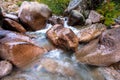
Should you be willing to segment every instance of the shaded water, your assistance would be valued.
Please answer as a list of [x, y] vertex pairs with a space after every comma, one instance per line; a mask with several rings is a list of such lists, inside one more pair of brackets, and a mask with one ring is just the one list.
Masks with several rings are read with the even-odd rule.
[[[85, 65], [81, 63], [82, 64], [79, 64], [77, 63], [74, 55], [68, 55], [74, 53], [67, 51], [69, 52], [63, 51], [64, 50], [54, 48], [54, 46], [50, 43], [46, 37], [46, 31], [52, 26], [48, 24], [46, 28], [42, 30], [34, 32], [28, 32], [25, 34], [29, 35], [38, 46], [47, 48], [49, 52], [45, 53], [45, 54], [42, 58], [38, 57], [38, 59], [33, 62], [28, 66], [25, 68], [21, 70], [16, 69], [11, 73], [13, 74], [6, 76], [8, 77], [3, 78], [2, 80], [112, 80], [108, 78], [108, 79], [105, 78], [105, 75], [103, 76], [100, 71], [103, 68], [98, 68], [90, 66]], [[78, 30], [77, 29], [67, 25], [65, 21], [65, 26], [72, 29], [77, 35]]]

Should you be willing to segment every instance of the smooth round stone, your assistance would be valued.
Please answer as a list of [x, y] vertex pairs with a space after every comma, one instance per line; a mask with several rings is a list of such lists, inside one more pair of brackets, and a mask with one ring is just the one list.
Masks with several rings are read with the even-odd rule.
[[11, 63], [7, 61], [0, 61], [0, 78], [1, 78], [7, 75], [11, 72], [13, 67]]

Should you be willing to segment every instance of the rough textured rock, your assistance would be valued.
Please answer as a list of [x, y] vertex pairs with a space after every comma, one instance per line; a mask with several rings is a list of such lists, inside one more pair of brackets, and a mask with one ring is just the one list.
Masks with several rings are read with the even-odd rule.
[[29, 37], [23, 35], [18, 33], [14, 33], [9, 31], [0, 30], [0, 57], [3, 59], [9, 60], [10, 61], [16, 66], [20, 68], [24, 67], [28, 64], [33, 60], [37, 58], [36, 57], [40, 56], [44, 53], [44, 49], [37, 46], [32, 43], [31, 42], [29, 38]]
[[53, 16], [49, 18], [48, 23], [53, 24], [51, 25], [59, 24], [64, 25], [64, 19], [63, 21], [60, 17], [54, 16]]
[[93, 10], [91, 10], [89, 15], [88, 18], [89, 19], [90, 19], [92, 23], [94, 23], [103, 22], [104, 20], [104, 16], [103, 16], [95, 11]]
[[90, 43], [85, 46], [80, 50], [77, 52], [76, 53], [76, 57], [78, 61], [78, 62], [82, 62], [87, 64], [99, 66], [108, 66], [112, 64], [120, 61], [120, 55], [119, 57], [120, 53], [119, 54], [120, 50], [120, 45], [119, 47], [120, 43], [119, 45], [120, 39], [120, 34], [119, 36], [120, 30], [120, 28], [115, 28], [113, 29], [104, 31], [101, 36], [100, 39], [95, 40], [90, 42]]
[[97, 6], [99, 6], [97, 5], [101, 3], [105, 0], [71, 0], [66, 10], [65, 9], [65, 14], [69, 14], [71, 12], [69, 11], [76, 10], [77, 10], [81, 12], [82, 13], [83, 13], [87, 10], [89, 10], [93, 9]]
[[43, 4], [40, 4], [36, 2], [25, 2], [27, 1], [23, 2], [21, 6], [19, 11], [18, 16], [26, 29], [29, 30], [33, 30], [33, 31], [41, 29], [45, 27], [46, 23], [46, 21], [51, 15], [52, 14], [50, 9], [49, 9], [47, 5]]
[[11, 63], [7, 61], [0, 61], [0, 78], [1, 78], [9, 74], [12, 70], [12, 68], [13, 68]]
[[72, 26], [79, 25], [83, 25], [85, 23], [85, 19], [83, 15], [79, 12], [76, 10], [72, 10], [68, 18], [68, 25]]
[[71, 29], [65, 28], [63, 26], [59, 25], [55, 25], [47, 31], [47, 36], [53, 44], [62, 48], [70, 50], [75, 50], [78, 46], [78, 38], [77, 37]]
[[95, 23], [97, 24], [93, 24], [87, 27], [80, 30], [77, 35], [79, 39], [79, 42], [88, 42], [93, 39], [99, 36], [106, 28], [106, 26], [100, 23]]
[[2, 23], [2, 28], [6, 30], [10, 30], [19, 32], [23, 33], [26, 32], [26, 31], [22, 25], [15, 21], [8, 18], [5, 18]]

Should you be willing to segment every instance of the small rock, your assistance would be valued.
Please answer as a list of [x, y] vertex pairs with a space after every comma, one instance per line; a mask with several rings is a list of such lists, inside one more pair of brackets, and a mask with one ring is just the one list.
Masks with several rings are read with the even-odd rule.
[[31, 42], [30, 38], [24, 35], [17, 33], [9, 31], [1, 30], [0, 31], [0, 56], [1, 58], [9, 61], [13, 63], [16, 67], [21, 68], [22, 68], [26, 66], [35, 59], [39, 56], [43, 55], [45, 51], [43, 48], [37, 46]]
[[86, 19], [85, 24], [86, 25], [92, 25], [92, 20], [90, 19]]
[[2, 27], [3, 29], [8, 30], [15, 31], [23, 33], [26, 32], [26, 31], [22, 25], [15, 21], [7, 18], [4, 19], [2, 25], [3, 23]]
[[43, 4], [39, 4], [38, 2], [28, 2], [24, 1], [21, 6], [19, 11], [18, 16], [20, 19], [20, 20], [23, 24], [26, 29], [29, 30], [35, 31], [43, 28], [46, 26], [46, 22], [51, 15], [52, 14], [50, 9], [49, 9], [47, 5]]
[[103, 16], [95, 11], [93, 10], [91, 10], [89, 15], [88, 18], [89, 19], [91, 19], [92, 23], [97, 23], [105, 21], [104, 20], [104, 16]]
[[0, 61], [0, 78], [1, 78], [9, 74], [10, 72], [11, 74], [12, 68], [13, 68], [11, 63], [7, 61]]
[[117, 24], [119, 24], [120, 26], [120, 16], [118, 17], [114, 20]]
[[49, 23], [53, 25], [58, 24], [64, 25], [64, 20], [60, 19], [59, 17], [53, 16], [49, 18], [48, 23]]
[[105, 30], [106, 30], [106, 26], [100, 23], [95, 23], [97, 24], [90, 25], [87, 27], [80, 30], [77, 35], [79, 39], [79, 42], [88, 42], [97, 37]]
[[120, 61], [120, 55], [119, 57], [120, 53], [120, 46], [119, 41], [120, 43], [120, 37], [119, 32], [120, 34], [120, 28], [112, 28], [114, 29], [107, 30], [102, 33], [100, 38], [92, 41], [88, 44], [85, 46], [80, 50], [76, 52], [76, 57], [79, 63], [80, 62], [87, 64], [99, 66], [108, 66], [112, 64]]
[[85, 23], [85, 19], [83, 15], [79, 12], [76, 10], [72, 10], [68, 18], [68, 25], [72, 26], [77, 25], [83, 25]]
[[71, 50], [76, 50], [76, 48], [77, 48], [79, 43], [78, 42], [78, 38], [77, 37], [71, 29], [65, 28], [63, 26], [56, 24], [58, 25], [55, 25], [47, 31], [47, 36], [53, 44], [64, 49]]

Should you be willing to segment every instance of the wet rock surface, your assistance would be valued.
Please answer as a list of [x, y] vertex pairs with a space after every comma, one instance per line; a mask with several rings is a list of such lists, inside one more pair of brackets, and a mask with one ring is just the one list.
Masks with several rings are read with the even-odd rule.
[[105, 25], [100, 23], [96, 23], [96, 24], [89, 25], [89, 27], [87, 27], [83, 29], [82, 29], [78, 32], [77, 37], [79, 38], [79, 42], [87, 42], [91, 41], [91, 40], [96, 38], [97, 37], [105, 30], [106, 30], [106, 26]]
[[50, 9], [49, 9], [47, 5], [43, 4], [39, 4], [38, 2], [25, 2], [27, 1], [23, 2], [21, 6], [19, 11], [18, 16], [20, 19], [20, 20], [24, 26], [27, 30], [31, 30], [34, 31], [39, 30], [45, 27], [46, 25], [46, 21], [51, 15], [52, 14]]
[[64, 27], [58, 24], [56, 25], [55, 25], [47, 31], [47, 36], [53, 44], [60, 47], [64, 49], [71, 50], [76, 50], [78, 46], [78, 38], [77, 37], [72, 30], [68, 28], [64, 28]]
[[76, 53], [77, 60], [80, 62], [81, 62], [92, 65], [101, 66], [108, 66], [112, 64], [120, 61], [119, 52], [119, 44], [120, 38], [119, 38], [120, 36], [118, 35], [120, 31], [120, 28], [114, 28], [116, 29], [107, 30], [103, 32], [100, 38], [100, 39], [95, 40], [91, 42], [84, 47]]
[[37, 46], [30, 42], [30, 41], [29, 37], [25, 36], [21, 34], [14, 33], [9, 31], [0, 31], [0, 48], [1, 46], [0, 51], [0, 57], [3, 59], [9, 60], [10, 61], [16, 66], [20, 68], [21, 68], [27, 65], [28, 64], [38, 56], [44, 54], [44, 49]]
[[26, 31], [22, 25], [15, 21], [8, 18], [5, 18], [2, 23], [2, 28], [6, 30], [16, 31], [22, 33], [26, 32]]
[[7, 61], [0, 61], [0, 78], [1, 78], [11, 73], [13, 68], [13, 67], [11, 63]]

